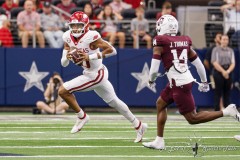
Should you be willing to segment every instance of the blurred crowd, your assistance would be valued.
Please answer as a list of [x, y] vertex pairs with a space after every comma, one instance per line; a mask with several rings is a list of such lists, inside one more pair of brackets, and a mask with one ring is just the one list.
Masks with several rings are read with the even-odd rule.
[[[171, 3], [163, 0], [161, 8], [157, 8], [146, 6], [146, 2], [154, 1], [152, 2], [157, 3], [159, 2], [152, 0], [41, 0], [0, 0], [0, 46], [5, 47], [21, 46], [24, 48], [31, 47], [34, 42], [37, 42], [37, 47], [43, 48], [47, 47], [54, 48], [60, 48], [63, 46], [62, 35], [68, 28], [67, 21], [72, 13], [79, 10], [84, 12], [90, 17], [90, 29], [99, 31], [104, 39], [108, 40], [112, 44], [121, 48], [126, 47], [126, 42], [132, 42], [130, 47], [137, 48], [141, 45], [141, 47], [151, 48], [152, 38], [155, 34], [155, 21], [163, 15], [170, 14], [177, 18]], [[225, 18], [223, 22], [223, 33], [228, 35], [230, 45], [235, 44], [240, 47], [240, 0], [209, 0], [209, 5], [214, 6], [219, 6], [220, 10]], [[214, 42], [214, 37], [211, 37], [211, 41]]]
[[[133, 42], [133, 47], [136, 48], [136, 36], [139, 36], [139, 40], [148, 48], [151, 48], [151, 37], [154, 35], [149, 33], [150, 32], [148, 19], [156, 20], [156, 15], [160, 13], [160, 10], [149, 10], [146, 14], [145, 9], [145, 1], [141, 0], [47, 0], [43, 1], [37, 0], [5, 0], [1, 2], [0, 0], [0, 45], [3, 47], [12, 47], [20, 44], [24, 48], [30, 47], [33, 41], [37, 42], [39, 48], [43, 48], [47, 47], [54, 48], [60, 48], [63, 46], [62, 35], [68, 28], [67, 22], [71, 14], [76, 11], [83, 11], [89, 16], [90, 22], [90, 29], [99, 31], [104, 39], [108, 40], [112, 44], [118, 44], [119, 48], [124, 48], [125, 46], [126, 37], [131, 39]], [[121, 24], [120, 22], [124, 20], [129, 20], [128, 25]]]

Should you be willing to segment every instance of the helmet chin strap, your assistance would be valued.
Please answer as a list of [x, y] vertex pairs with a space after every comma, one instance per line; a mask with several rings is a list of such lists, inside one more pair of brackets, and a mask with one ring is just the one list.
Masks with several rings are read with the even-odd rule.
[[[78, 38], [85, 33], [85, 30], [84, 29], [79, 32], [81, 33], [72, 33], [72, 35], [76, 38]], [[74, 36], [74, 34], [78, 34], [78, 36]]]

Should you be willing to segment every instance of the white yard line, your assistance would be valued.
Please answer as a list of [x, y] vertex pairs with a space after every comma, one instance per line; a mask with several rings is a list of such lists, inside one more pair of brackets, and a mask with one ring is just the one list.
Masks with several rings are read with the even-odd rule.
[[[80, 146], [76, 145], [78, 146], [0, 146], [0, 148], [7, 149], [17, 149], [34, 148], [42, 149], [47, 148], [144, 148], [144, 146], [140, 145], [142, 146]], [[240, 148], [240, 146], [218, 146], [212, 145], [208, 145], [205, 147], [212, 148], [216, 147], [221, 148], [227, 148], [225, 147], [234, 148]], [[172, 147], [179, 148], [185, 148], [183, 147], [191, 148], [191, 146], [168, 146], [167, 145], [166, 150], [169, 148], [170, 150]]]
[[[192, 129], [176, 130], [167, 130], [166, 128], [165, 132], [239, 132], [240, 130], [240, 129], [231, 130], [227, 129], [229, 130], [222, 130], [218, 129], [214, 130], [209, 129], [205, 130], [207, 129]], [[69, 131], [48, 131], [36, 132], [32, 130], [33, 131], [27, 131], [29, 132], [25, 131], [0, 131], [0, 134], [28, 134], [26, 133], [31, 134], [39, 134], [56, 133], [70, 133], [70, 129]], [[135, 132], [130, 130], [128, 131], [98, 131], [83, 131], [85, 130], [81, 131], [81, 133], [130, 133]], [[149, 130], [146, 132], [156, 132], [156, 130]]]
[[[98, 139], [105, 140], [131, 140], [134, 138], [117, 137], [110, 137], [106, 138], [100, 137], [94, 137], [84, 138], [86, 137], [80, 138], [82, 137], [78, 138], [32, 138], [28, 137], [30, 138], [0, 138], [0, 140], [16, 141], [17, 140], [27, 140], [25, 141], [32, 140], [39, 140], [43, 141], [47, 140], [45, 141], [52, 140], [100, 140]], [[219, 136], [215, 137], [211, 136], [206, 137], [200, 136], [202, 137], [197, 136], [199, 137], [195, 136], [197, 137], [192, 137], [190, 138], [201, 139], [233, 139], [233, 136]], [[189, 139], [189, 137], [166, 137], [163, 139]], [[145, 140], [150, 140], [154, 137], [144, 137], [146, 138], [142, 138]]]
[[[14, 127], [8, 126], [4, 127], [0, 127], [0, 129], [3, 128], [5, 129], [8, 128], [25, 129], [31, 128], [42, 129], [40, 128], [49, 129], [60, 128], [58, 129], [65, 128], [71, 128], [69, 127], [50, 127], [52, 126], [44, 127], [39, 126], [37, 127], [32, 126], [28, 127], [20, 127], [22, 126], [17, 127], [13, 126]], [[116, 129], [116, 126], [111, 126], [113, 127], [109, 126], [86, 126], [83, 128], [94, 128], [98, 129], [101, 128]], [[209, 129], [213, 128], [215, 129], [219, 128], [222, 129], [223, 127], [223, 126], [214, 127], [212, 126], [196, 126], [192, 127], [188, 126], [188, 130], [190, 127], [190, 129], [199, 128], [197, 129], [202, 128], [211, 128]], [[177, 126], [173, 127], [175, 126], [167, 127], [169, 126], [165, 127], [165, 129], [176, 129], [178, 128], [183, 129], [181, 128], [186, 129], [187, 126], [180, 126], [182, 127]], [[237, 126], [235, 125], [231, 127], [226, 127], [224, 126], [224, 129], [238, 128], [240, 131], [240, 126]], [[117, 126], [117, 128], [131, 128], [131, 126]], [[147, 127], [150, 128], [156, 129], [158, 127]]]
[[[1, 121], [1, 124], [5, 125], [9, 124], [24, 125], [22, 124], [35, 125], [35, 124], [39, 125], [43, 124], [44, 125], [50, 125], [54, 124], [63, 125], [67, 125], [71, 124], [75, 122], [75, 119], [66, 121], [52, 121], [50, 118], [48, 122], [43, 121], [29, 122], [22, 120], [21, 121], [23, 122], [9, 121]], [[88, 121], [91, 123], [88, 125], [122, 125], [131, 124], [126, 120], [122, 121], [118, 121], [118, 119], [116, 119], [115, 122], [110, 122], [109, 120], [99, 121], [92, 120]], [[213, 121], [204, 123], [197, 124], [198, 126], [203, 125], [235, 125], [240, 123], [238, 122], [233, 120], [232, 123], [226, 122], [217, 122]], [[190, 124], [186, 121], [182, 121], [177, 123], [170, 120], [165, 123], [168, 125], [183, 125], [190, 126]], [[152, 121], [147, 121], [145, 122], [151, 125], [155, 125], [157, 122], [150, 120]]]
[[[35, 156], [1, 156], [3, 159], [3, 157], [6, 158], [195, 158], [191, 155], [187, 156], [175, 155], [177, 156], [169, 155], [147, 155], [149, 156], [141, 155], [39, 155]], [[202, 158], [216, 158], [227, 157], [225, 158], [234, 157], [240, 157], [240, 155], [208, 155], [206, 156], [202, 156]]]

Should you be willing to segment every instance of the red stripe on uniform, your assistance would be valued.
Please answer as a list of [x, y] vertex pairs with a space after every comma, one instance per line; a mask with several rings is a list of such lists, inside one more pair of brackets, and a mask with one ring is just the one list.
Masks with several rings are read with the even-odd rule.
[[[91, 83], [93, 83], [97, 81], [98, 81], [99, 78], [101, 74], [100, 75], [101, 70], [103, 71], [103, 75], [104, 75], [104, 71], [105, 70], [101, 69], [100, 69], [98, 72], [98, 76], [93, 80], [85, 83], [80, 86], [73, 88], [69, 90], [70, 93], [77, 90], [83, 90], [81, 88]], [[102, 75], [101, 79], [101, 81], [103, 77]], [[87, 87], [83, 89], [89, 88]]]
[[102, 70], [103, 72], [101, 79], [97, 82], [93, 83], [93, 84], [82, 89], [81, 90], [87, 89], [88, 88], [101, 82], [104, 76], [104, 70]]
[[78, 118], [82, 120], [83, 119], [86, 117], [86, 113], [84, 111], [84, 114], [82, 118]]
[[141, 125], [141, 120], [139, 123], [139, 126], [134, 129], [138, 130], [139, 129]]

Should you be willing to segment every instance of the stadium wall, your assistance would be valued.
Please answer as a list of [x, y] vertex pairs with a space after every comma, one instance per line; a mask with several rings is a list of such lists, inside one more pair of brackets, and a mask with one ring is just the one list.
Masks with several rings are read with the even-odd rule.
[[[61, 49], [35, 49], [27, 48], [29, 49], [15, 48], [0, 48], [0, 106], [35, 106], [36, 101], [44, 99], [43, 94], [43, 90], [48, 82], [50, 77], [55, 70], [62, 75], [64, 81], [67, 81], [81, 74], [83, 69], [71, 63], [68, 67], [65, 68], [61, 67], [60, 61], [61, 57]], [[109, 71], [109, 79], [113, 85], [118, 96], [130, 106], [145, 107], [155, 107], [155, 102], [161, 91], [167, 83], [167, 78], [165, 76], [157, 80], [156, 90], [152, 90], [147, 87], [148, 76], [152, 54], [152, 50], [144, 49], [118, 49], [118, 55], [110, 58], [104, 59], [104, 63], [107, 67]], [[83, 106], [104, 106], [107, 104], [93, 92], [77, 93], [75, 94], [79, 102]], [[198, 92], [196, 83], [194, 84], [193, 93], [195, 100], [197, 106], [212, 106], [213, 102], [213, 91], [206, 93], [202, 93]], [[239, 92], [236, 88], [233, 88], [232, 93], [232, 102], [240, 105], [239, 96], [240, 98]], [[239, 54], [235, 52], [237, 64], [234, 74], [234, 81], [239, 81]], [[199, 50], [195, 50], [198, 52], [200, 58], [203, 59], [206, 49]], [[199, 80], [195, 67], [191, 67], [190, 69], [196, 79]], [[163, 75], [164, 71], [161, 65], [160, 71]]]

